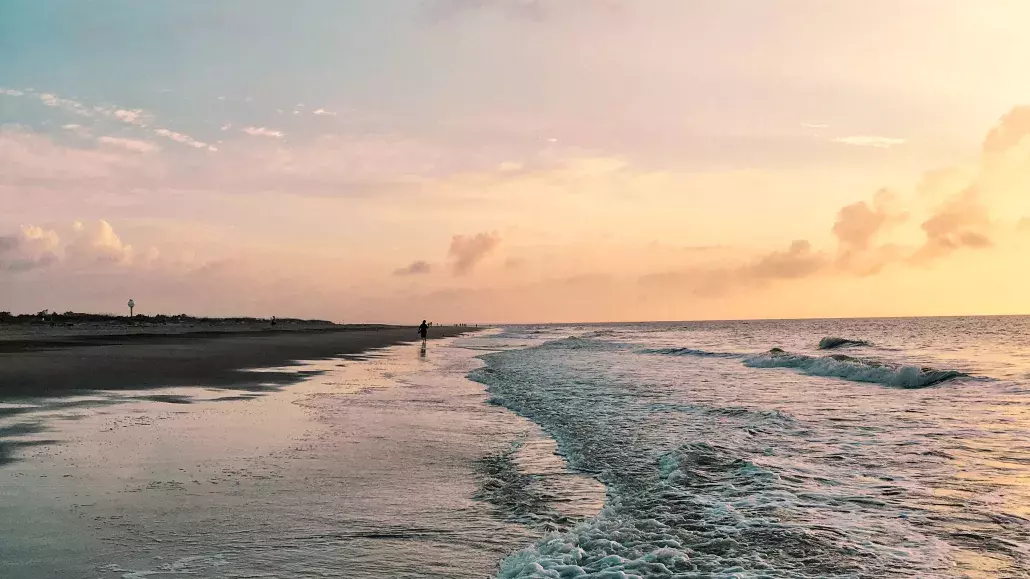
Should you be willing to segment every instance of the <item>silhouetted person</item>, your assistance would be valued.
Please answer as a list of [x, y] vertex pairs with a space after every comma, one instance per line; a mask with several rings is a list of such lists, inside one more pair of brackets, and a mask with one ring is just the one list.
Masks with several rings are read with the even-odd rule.
[[428, 330], [428, 325], [425, 319], [421, 324], [418, 329], [419, 336], [421, 337], [423, 344], [424, 348], [427, 338]]

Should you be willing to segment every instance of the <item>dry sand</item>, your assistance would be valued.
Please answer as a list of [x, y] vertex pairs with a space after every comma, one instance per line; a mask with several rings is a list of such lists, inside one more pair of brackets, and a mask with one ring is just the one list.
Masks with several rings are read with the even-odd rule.
[[[103, 328], [34, 328], [29, 334], [24, 329], [0, 332], [0, 397], [49, 395], [75, 390], [145, 388], [200, 385], [258, 389], [298, 380], [296, 373], [246, 372], [250, 368], [284, 366], [296, 361], [358, 354], [366, 350], [417, 340], [416, 328], [389, 326], [349, 326], [274, 328], [263, 326], [210, 329], [168, 326], [112, 328], [108, 325]], [[464, 333], [468, 328], [434, 327], [429, 334], [432, 339]]]

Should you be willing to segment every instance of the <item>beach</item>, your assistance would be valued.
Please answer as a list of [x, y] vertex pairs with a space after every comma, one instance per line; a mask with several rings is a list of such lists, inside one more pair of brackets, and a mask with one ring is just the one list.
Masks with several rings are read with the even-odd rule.
[[[76, 390], [142, 388], [196, 385], [234, 387], [259, 386], [248, 368], [286, 365], [294, 360], [308, 360], [356, 354], [369, 349], [418, 340], [415, 327], [355, 325], [271, 325], [254, 323], [221, 326], [114, 324], [72, 327], [28, 326], [0, 326], [0, 396], [36, 396]], [[265, 374], [260, 377], [262, 383], [295, 381], [297, 377], [293, 373]], [[468, 328], [434, 327], [431, 332], [433, 339], [458, 335]]]
[[[430, 340], [425, 350], [401, 329], [197, 338], [188, 352], [203, 359], [207, 351], [254, 351], [261, 339], [299, 354], [288, 362], [192, 376], [193, 382], [3, 397], [0, 410], [0, 577], [149, 577], [254, 578], [347, 577], [550, 578], [835, 577], [1030, 578], [1030, 502], [1026, 355], [1030, 318], [928, 318], [514, 326]], [[40, 356], [112, 347], [115, 361], [138, 348], [167, 349], [191, 338], [22, 352]], [[234, 372], [247, 377], [230, 383], [210, 379]], [[92, 371], [107, 373], [99, 357]]]
[[[229, 351], [234, 362], [200, 373], [164, 376], [151, 369], [144, 389], [120, 377], [117, 389], [60, 392], [47, 396], [5, 396], [0, 404], [0, 576], [24, 578], [61, 577], [417, 577], [483, 577], [495, 573], [500, 562], [544, 533], [595, 514], [603, 501], [603, 488], [589, 477], [569, 475], [551, 440], [533, 423], [487, 401], [483, 387], [465, 376], [482, 364], [461, 337], [431, 339], [425, 350], [410, 341], [411, 329], [382, 329], [252, 337], [147, 338], [141, 343], [40, 350], [22, 355], [65, 357], [111, 377], [112, 369], [148, 363], [187, 364], [191, 358]], [[282, 366], [251, 366], [244, 379], [229, 380], [235, 364], [276, 348], [265, 360], [280, 360], [292, 353], [304, 354]], [[434, 328], [433, 336], [461, 333], [459, 329]]]

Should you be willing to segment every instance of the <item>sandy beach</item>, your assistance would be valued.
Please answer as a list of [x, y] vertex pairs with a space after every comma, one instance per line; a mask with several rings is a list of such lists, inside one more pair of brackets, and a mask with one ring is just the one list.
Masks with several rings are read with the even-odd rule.
[[[68, 328], [34, 327], [8, 327], [0, 332], [0, 396], [37, 396], [77, 390], [104, 390], [199, 385], [246, 388], [264, 387], [273, 382], [288, 383], [298, 379], [294, 373], [262, 373], [259, 378], [245, 369], [286, 365], [296, 360], [310, 360], [357, 354], [363, 351], [417, 340], [416, 329], [411, 327], [356, 325], [273, 327], [263, 325], [220, 327], [143, 326], [137, 325]], [[433, 327], [429, 335], [433, 339], [458, 335], [470, 328]]]
[[[596, 484], [577, 497], [554, 492], [544, 501], [519, 484], [529, 474], [566, 483], [567, 476], [551, 442], [532, 423], [486, 401], [484, 389], [464, 376], [480, 364], [472, 351], [448, 339], [431, 341], [424, 353], [417, 344], [398, 344], [356, 356], [310, 361], [254, 370], [253, 383], [290, 375], [297, 383], [260, 392], [194, 386], [73, 393], [0, 404], [0, 467], [0, 577], [103, 577], [137, 579], [153, 575], [179, 577], [482, 577], [493, 572], [505, 555], [532, 542], [541, 530], [514, 520], [527, 514], [525, 501], [549, 514], [556, 499], [561, 509], [586, 516], [598, 508], [603, 495]], [[303, 344], [318, 344], [309, 353], [385, 344], [407, 338], [407, 329], [264, 337], [268, 348], [299, 351]], [[246, 356], [237, 336], [209, 342], [218, 351], [235, 350]], [[160, 349], [169, 345], [149, 343], [120, 348]], [[186, 346], [195, 354], [198, 341]]]

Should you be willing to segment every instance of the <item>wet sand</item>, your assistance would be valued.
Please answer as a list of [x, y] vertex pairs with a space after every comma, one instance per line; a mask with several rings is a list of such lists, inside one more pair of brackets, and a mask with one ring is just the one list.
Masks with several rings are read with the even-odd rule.
[[6, 465], [0, 460], [0, 577], [103, 577], [137, 579], [151, 576], [216, 578], [387, 577], [481, 578], [495, 572], [501, 558], [539, 538], [546, 519], [590, 516], [601, 504], [604, 489], [588, 478], [576, 485], [549, 441], [535, 425], [488, 401], [482, 385], [467, 380], [466, 373], [482, 364], [460, 338], [431, 342], [424, 353], [416, 344], [397, 345], [358, 357], [324, 360], [256, 371], [255, 376], [295, 375], [295, 385], [259, 392], [191, 387], [101, 392], [32, 399], [5, 407], [19, 413], [0, 416], [0, 441], [16, 444]]
[[[273, 383], [285, 384], [298, 380], [297, 374], [288, 372], [253, 374], [248, 368], [288, 365], [296, 360], [312, 360], [357, 354], [363, 351], [417, 340], [415, 327], [377, 326], [342, 326], [284, 329], [270, 329], [266, 327], [191, 331], [180, 328], [147, 328], [117, 333], [109, 328], [102, 331], [57, 329], [38, 332], [31, 336], [9, 332], [0, 334], [0, 398], [50, 395], [77, 390], [109, 390], [197, 385], [262, 389]], [[431, 330], [430, 338], [455, 336], [470, 329], [438, 327]]]

